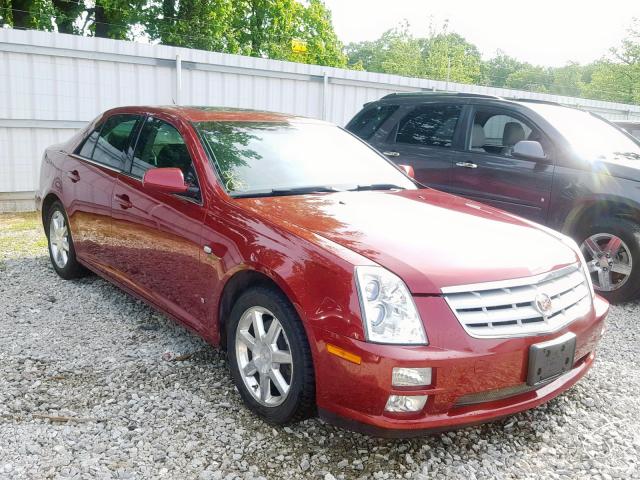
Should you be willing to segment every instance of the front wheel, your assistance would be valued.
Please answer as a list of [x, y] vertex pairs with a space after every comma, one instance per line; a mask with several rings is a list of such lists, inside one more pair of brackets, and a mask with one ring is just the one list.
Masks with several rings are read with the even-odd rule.
[[640, 292], [640, 226], [634, 222], [623, 218], [611, 218], [598, 221], [581, 235], [581, 249], [591, 273], [595, 290], [611, 302], [616, 303], [627, 301], [636, 298]]
[[227, 349], [232, 377], [245, 403], [252, 411], [271, 423], [284, 424], [310, 417], [315, 413], [315, 381], [311, 354], [304, 329], [296, 312], [286, 297], [275, 288], [255, 287], [242, 294], [235, 304], [230, 315], [227, 333]]

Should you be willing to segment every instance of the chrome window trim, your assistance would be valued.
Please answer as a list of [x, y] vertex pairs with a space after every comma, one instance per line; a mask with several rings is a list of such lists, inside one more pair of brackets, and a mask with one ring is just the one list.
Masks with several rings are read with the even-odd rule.
[[95, 166], [107, 169], [107, 170], [112, 171], [117, 173], [121, 173], [124, 171], [123, 170], [112, 167], [85, 157], [79, 155], [75, 153], [69, 153], [68, 155], [71, 157]]

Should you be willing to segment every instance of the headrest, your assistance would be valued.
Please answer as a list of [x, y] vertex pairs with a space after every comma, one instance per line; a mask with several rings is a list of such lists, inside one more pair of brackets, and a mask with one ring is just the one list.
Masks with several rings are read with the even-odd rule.
[[503, 135], [503, 146], [513, 146], [520, 141], [525, 140], [525, 132], [523, 127], [520, 123], [516, 122], [509, 122], [505, 124]]

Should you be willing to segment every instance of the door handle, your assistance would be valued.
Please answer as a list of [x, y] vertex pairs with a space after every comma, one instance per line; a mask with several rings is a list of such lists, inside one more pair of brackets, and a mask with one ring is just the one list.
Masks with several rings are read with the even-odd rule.
[[74, 183], [78, 182], [81, 179], [77, 170], [71, 170], [73, 171], [68, 171], [66, 174], [69, 179]]
[[382, 153], [386, 156], [393, 157], [399, 157], [400, 155], [400, 153], [399, 152], [389, 151], [385, 151]]
[[458, 162], [457, 161], [456, 166], [466, 168], [474, 169], [478, 168], [478, 165], [474, 163], [468, 162]]
[[120, 205], [122, 209], [128, 209], [133, 207], [133, 205], [129, 199], [128, 195], [124, 194], [116, 194], [115, 197], [116, 200]]

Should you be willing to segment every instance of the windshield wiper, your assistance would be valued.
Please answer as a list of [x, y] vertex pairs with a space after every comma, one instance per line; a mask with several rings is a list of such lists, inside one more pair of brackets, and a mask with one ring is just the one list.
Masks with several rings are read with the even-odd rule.
[[406, 188], [393, 184], [384, 184], [359, 185], [355, 188], [349, 190], [352, 191], [357, 191], [378, 190], [392, 190], [396, 189], [400, 190], [404, 190]]
[[233, 193], [230, 195], [234, 198], [263, 197], [277, 196], [300, 195], [318, 193], [333, 193], [343, 191], [333, 187], [325, 186], [308, 186], [306, 187], [282, 188], [254, 191]]

